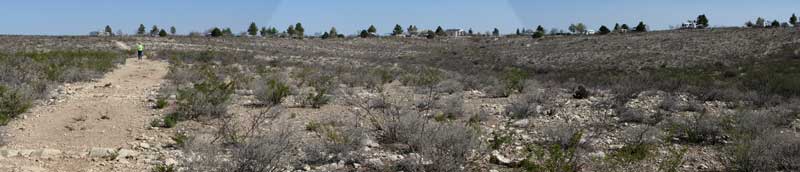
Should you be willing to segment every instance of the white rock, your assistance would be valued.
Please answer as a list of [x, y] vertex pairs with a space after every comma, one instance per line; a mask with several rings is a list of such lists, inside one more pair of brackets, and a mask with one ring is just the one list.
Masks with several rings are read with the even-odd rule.
[[132, 158], [139, 155], [139, 152], [132, 150], [126, 149], [122, 149], [117, 152], [117, 156], [116, 159], [121, 159]]
[[63, 153], [62, 151], [53, 149], [42, 149], [44, 150], [40, 150], [33, 152], [31, 156], [33, 157], [37, 157], [41, 158], [48, 159], [56, 158], [62, 155]]
[[512, 123], [512, 126], [519, 128], [526, 128], [528, 127], [530, 122], [529, 123], [529, 119], [521, 119], [523, 120], [519, 120]]
[[178, 162], [174, 159], [170, 158], [166, 158], [168, 159], [164, 160], [164, 164], [168, 166], [173, 165], [177, 165]]
[[89, 157], [92, 158], [102, 158], [111, 156], [111, 155], [116, 152], [112, 149], [108, 148], [91, 148], [89, 152]]
[[492, 151], [492, 161], [496, 162], [497, 164], [504, 165], [513, 165], [513, 160], [502, 155], [501, 155], [499, 151], [495, 150], [496, 151]]

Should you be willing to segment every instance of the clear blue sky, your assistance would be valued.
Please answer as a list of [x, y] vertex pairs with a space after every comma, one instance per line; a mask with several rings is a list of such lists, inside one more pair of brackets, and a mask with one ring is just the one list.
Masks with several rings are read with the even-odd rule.
[[121, 1], [117, 0], [11, 0], [0, 5], [0, 34], [75, 35], [102, 29], [106, 25], [111, 25], [113, 29], [132, 34], [140, 23], [149, 27], [157, 25], [163, 28], [175, 25], [180, 33], [187, 33], [191, 31], [204, 31], [214, 26], [231, 27], [236, 33], [245, 30], [248, 24], [253, 21], [262, 26], [276, 26], [282, 31], [290, 24], [302, 21], [309, 35], [328, 30], [332, 26], [336, 26], [340, 33], [351, 34], [372, 24], [376, 25], [381, 33], [388, 33], [395, 24], [407, 25], [413, 24], [422, 29], [432, 29], [439, 25], [448, 28], [471, 28], [483, 32], [496, 27], [505, 33], [511, 33], [521, 27], [529, 28], [542, 25], [547, 28], [565, 28], [571, 23], [582, 22], [595, 29], [601, 25], [612, 25], [618, 22], [633, 25], [642, 19], [653, 29], [664, 29], [704, 13], [708, 15], [713, 26], [738, 26], [759, 16], [771, 20], [787, 21], [790, 14], [800, 12], [800, 3], [796, 0], [607, 0], [413, 0], [396, 1], [374, 0], [160, 0]]

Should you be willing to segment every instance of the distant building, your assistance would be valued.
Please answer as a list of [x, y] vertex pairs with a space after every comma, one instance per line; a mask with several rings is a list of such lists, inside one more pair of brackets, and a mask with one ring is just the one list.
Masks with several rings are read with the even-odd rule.
[[591, 35], [596, 34], [596, 31], [594, 30], [588, 30], [584, 33], [586, 33], [586, 35]]
[[680, 30], [681, 29], [695, 29], [699, 28], [697, 22], [694, 20], [690, 20], [686, 22], [681, 24]]
[[467, 34], [467, 32], [462, 29], [448, 29], [444, 32], [450, 37], [455, 37], [466, 36]]

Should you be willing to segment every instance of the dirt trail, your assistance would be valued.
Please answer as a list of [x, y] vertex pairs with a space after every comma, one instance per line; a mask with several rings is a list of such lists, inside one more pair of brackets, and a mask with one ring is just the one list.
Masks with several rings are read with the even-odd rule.
[[[95, 148], [108, 148], [117, 149], [129, 147], [144, 135], [157, 135], [159, 131], [155, 130], [148, 130], [150, 122], [156, 112], [148, 107], [147, 96], [157, 89], [167, 72], [168, 64], [162, 61], [146, 60], [137, 60], [130, 57], [126, 63], [97, 81], [67, 85], [65, 91], [68, 97], [53, 105], [35, 107], [25, 114], [26, 118], [16, 120], [9, 124], [9, 131], [8, 145], [4, 148], [0, 146], [0, 172], [5, 168], [12, 168], [11, 164], [33, 168], [46, 169], [45, 171], [94, 171], [92, 166], [98, 164], [89, 162], [91, 156], [89, 152]], [[46, 153], [36, 152], [45, 149], [61, 152], [46, 161], [40, 161]], [[8, 150], [4, 153], [2, 149], [11, 150], [21, 150], [17, 157], [6, 155], [5, 162], [2, 154], [8, 154]], [[37, 171], [18, 168], [14, 171]], [[28, 154], [24, 150], [31, 150], [35, 152]]]

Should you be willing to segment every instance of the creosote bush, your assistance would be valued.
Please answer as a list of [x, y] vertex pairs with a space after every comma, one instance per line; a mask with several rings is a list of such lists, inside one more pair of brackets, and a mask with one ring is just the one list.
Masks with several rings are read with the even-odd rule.
[[26, 93], [21, 90], [7, 88], [7, 87], [0, 85], [0, 125], [6, 125], [10, 120], [27, 111], [32, 105], [32, 101], [30, 97]]
[[178, 105], [177, 112], [180, 116], [181, 119], [196, 119], [200, 117], [219, 118], [227, 114], [227, 105], [229, 104], [231, 97], [234, 92], [234, 83], [227, 83], [210, 74], [206, 80], [199, 83], [194, 84], [191, 88], [179, 89], [177, 97], [178, 98], [177, 105]]
[[291, 91], [289, 86], [283, 82], [276, 79], [268, 78], [262, 78], [255, 87], [254, 94], [256, 99], [260, 101], [263, 104], [267, 104], [278, 105], [282, 103], [284, 98], [290, 95]]

